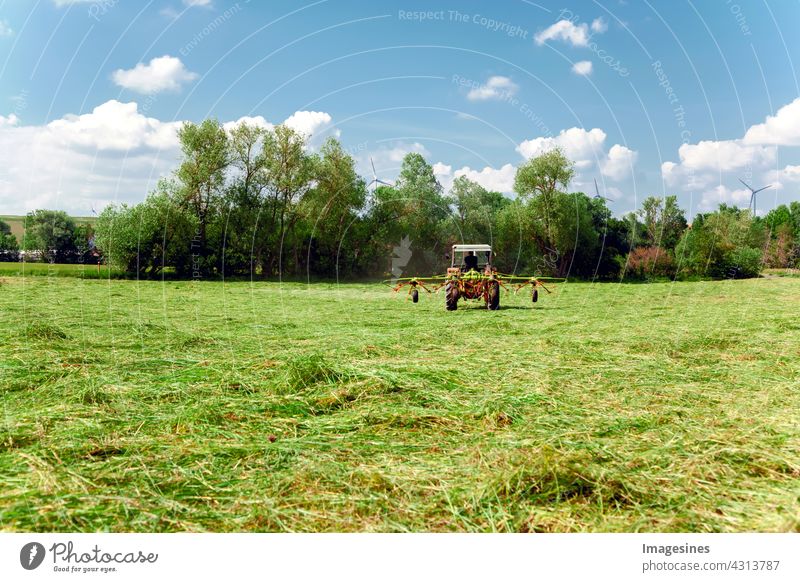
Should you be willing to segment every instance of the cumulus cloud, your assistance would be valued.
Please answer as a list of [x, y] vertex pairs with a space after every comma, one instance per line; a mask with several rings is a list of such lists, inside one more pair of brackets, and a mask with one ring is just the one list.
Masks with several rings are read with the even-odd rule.
[[615, 144], [610, 149], [605, 160], [601, 162], [600, 166], [602, 174], [613, 180], [620, 181], [631, 175], [632, 168], [635, 163], [638, 156], [637, 152], [619, 144]]
[[795, 146], [800, 145], [800, 96], [790, 103], [780, 108], [776, 115], [767, 117], [764, 123], [753, 125], [747, 131], [742, 141], [747, 144], [778, 145]]
[[593, 65], [591, 61], [577, 61], [572, 67], [572, 71], [578, 75], [587, 76], [591, 74], [593, 70]]
[[179, 58], [167, 55], [153, 59], [147, 64], [139, 63], [132, 69], [127, 70], [119, 69], [113, 72], [112, 77], [114, 83], [121, 87], [143, 94], [151, 94], [166, 91], [177, 91], [181, 89], [182, 85], [198, 78], [197, 74], [187, 70], [185, 66]]
[[516, 94], [518, 90], [518, 86], [509, 77], [499, 76], [491, 76], [484, 85], [472, 89], [467, 93], [467, 98], [472, 101], [500, 100], [505, 99]]
[[467, 166], [455, 171], [454, 178], [464, 175], [469, 179], [479, 184], [488, 190], [504, 193], [511, 193], [513, 190], [516, 167], [509, 163], [499, 168], [494, 168], [487, 166], [480, 170], [474, 170]]
[[585, 23], [576, 24], [569, 20], [563, 19], [553, 24], [535, 35], [534, 39], [537, 44], [541, 45], [550, 40], [561, 40], [578, 47], [587, 47], [590, 36], [589, 31], [589, 26]]
[[20, 119], [13, 113], [8, 116], [4, 116], [0, 115], [0, 128], [5, 127], [9, 127], [17, 125]]
[[703, 192], [699, 206], [700, 211], [711, 211], [717, 208], [721, 203], [732, 204], [741, 207], [746, 207], [750, 204], [751, 192], [743, 188], [730, 189], [720, 184]]
[[587, 131], [582, 128], [574, 127], [561, 131], [556, 137], [540, 137], [521, 142], [516, 150], [525, 158], [532, 158], [552, 149], [559, 147], [563, 150], [565, 155], [576, 163], [576, 167], [588, 167], [597, 159], [601, 157], [603, 144], [606, 138], [605, 132], [598, 128]]
[[[0, 167], [0, 207], [7, 213], [21, 214], [36, 208], [61, 208], [78, 215], [88, 214], [92, 208], [99, 209], [112, 201], [138, 203], [154, 188], [159, 178], [169, 174], [177, 165], [180, 155], [177, 131], [183, 122], [165, 122], [148, 116], [140, 111], [136, 103], [127, 103], [111, 100], [96, 107], [89, 113], [78, 115], [69, 114], [45, 125], [28, 126], [20, 125], [16, 115], [0, 116], [0, 151], [4, 151], [4, 162]], [[236, 123], [244, 121], [270, 129], [273, 125], [260, 115], [222, 124], [229, 130]], [[308, 117], [322, 119], [329, 124], [330, 116], [316, 112], [298, 112], [285, 122], [307, 119], [304, 113], [317, 113]]]
[[176, 131], [179, 124], [150, 118], [139, 112], [136, 104], [110, 101], [83, 115], [69, 115], [45, 125], [31, 126], [3, 123], [0, 127], [0, 149], [6, 153], [4, 163], [0, 168], [0, 206], [8, 212], [21, 213], [40, 207], [63, 208], [78, 214], [87, 214], [92, 207], [100, 207], [116, 199], [129, 202], [141, 200], [160, 177], [174, 167], [178, 153]]
[[262, 116], [243, 116], [235, 121], [231, 121], [223, 123], [224, 129], [229, 132], [242, 123], [246, 123], [251, 126], [254, 126], [270, 130], [275, 126], [269, 122]]
[[516, 150], [525, 158], [532, 158], [557, 147], [561, 148], [567, 158], [573, 160], [578, 171], [586, 171], [594, 167], [599, 168], [602, 173], [613, 180], [622, 180], [630, 175], [631, 167], [636, 162], [637, 152], [616, 143], [606, 153], [605, 148], [606, 133], [597, 127], [587, 131], [582, 128], [574, 127], [561, 131], [556, 137], [540, 137], [521, 142]]
[[[702, 208], [711, 208], [719, 202], [735, 203], [746, 206], [749, 202], [749, 194], [746, 190], [728, 189], [726, 183], [737, 183], [741, 174], [759, 173], [768, 184], [770, 170], [774, 172], [779, 146], [800, 146], [800, 97], [779, 109], [777, 113], [766, 117], [765, 121], [751, 126], [741, 139], [717, 140], [702, 140], [698, 143], [681, 145], [678, 150], [679, 161], [665, 161], [661, 167], [662, 177], [669, 186], [680, 188], [686, 191], [700, 191]], [[777, 174], [779, 181], [791, 181], [796, 174], [795, 166], [787, 166]]]
[[297, 111], [283, 122], [284, 124], [307, 137], [313, 139], [316, 143], [322, 134], [328, 133], [334, 137], [338, 137], [340, 133], [339, 129], [331, 130], [332, 118], [328, 113], [315, 111]]

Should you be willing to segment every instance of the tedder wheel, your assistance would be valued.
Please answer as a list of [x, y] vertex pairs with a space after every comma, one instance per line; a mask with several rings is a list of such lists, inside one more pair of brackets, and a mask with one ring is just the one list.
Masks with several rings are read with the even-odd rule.
[[448, 281], [445, 288], [446, 296], [446, 308], [449, 312], [457, 309], [458, 293], [458, 287], [456, 283], [452, 281]]
[[538, 301], [538, 291], [535, 287], [532, 292], [532, 302], [535, 303]]
[[493, 281], [489, 283], [488, 295], [488, 299], [487, 306], [489, 310], [499, 310], [500, 294], [500, 287], [498, 282]]
[[413, 303], [417, 303], [419, 299], [419, 293], [417, 289], [413, 289], [411, 293], [412, 301]]

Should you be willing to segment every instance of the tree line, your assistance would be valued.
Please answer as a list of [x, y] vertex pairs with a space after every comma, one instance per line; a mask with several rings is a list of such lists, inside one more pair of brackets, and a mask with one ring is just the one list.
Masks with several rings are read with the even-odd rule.
[[764, 267], [796, 267], [800, 258], [800, 202], [780, 206], [761, 218], [747, 211], [723, 204], [715, 211], [696, 215], [690, 225], [675, 196], [647, 197], [638, 210], [618, 219], [612, 215], [603, 198], [567, 190], [574, 176], [574, 165], [558, 148], [526, 161], [517, 169], [512, 199], [459, 175], [445, 193], [431, 166], [418, 152], [405, 155], [396, 183], [370, 189], [356, 171], [355, 162], [337, 139], [329, 138], [316, 152], [308, 147], [307, 137], [284, 125], [269, 129], [241, 123], [229, 131], [215, 120], [184, 124], [179, 132], [182, 156], [180, 166], [139, 204], [106, 206], [92, 226], [76, 223], [63, 212], [40, 210], [27, 215], [24, 242], [19, 246], [7, 226], [0, 222], [0, 250], [8, 260], [21, 250], [40, 252], [40, 259], [73, 262], [92, 260], [98, 255], [115, 269], [143, 278], [169, 276], [203, 278], [231, 277], [270, 278], [278, 277], [362, 278], [388, 275], [394, 249], [408, 236], [411, 258], [403, 268], [404, 275], [423, 275], [443, 272], [452, 243], [491, 243], [500, 271], [607, 280], [699, 277], [738, 278], [757, 276]]

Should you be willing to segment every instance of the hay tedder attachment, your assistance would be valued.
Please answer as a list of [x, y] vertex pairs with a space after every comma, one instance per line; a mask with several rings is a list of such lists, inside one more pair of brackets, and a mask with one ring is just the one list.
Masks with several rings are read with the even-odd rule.
[[428, 277], [412, 277], [384, 281], [392, 286], [394, 293], [407, 288], [407, 295], [414, 303], [418, 303], [420, 288], [430, 294], [444, 290], [446, 310], [456, 311], [459, 299], [483, 301], [488, 310], [499, 310], [501, 288], [507, 291], [513, 289], [515, 294], [527, 286], [531, 286], [531, 299], [533, 303], [538, 301], [540, 287], [549, 294], [552, 292], [542, 281], [564, 280], [540, 277], [513, 275], [498, 273], [492, 264], [492, 250], [490, 245], [478, 244], [464, 244], [452, 246], [451, 265], [445, 274]]

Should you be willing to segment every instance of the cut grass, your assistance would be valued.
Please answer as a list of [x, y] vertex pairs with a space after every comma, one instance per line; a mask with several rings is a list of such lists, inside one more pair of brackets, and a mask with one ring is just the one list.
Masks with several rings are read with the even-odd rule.
[[794, 278], [644, 285], [566, 284], [534, 306], [525, 297], [503, 295], [499, 312], [489, 312], [474, 304], [446, 313], [441, 296], [424, 295], [416, 305], [375, 285], [107, 281], [6, 276], [0, 292], [0, 385], [4, 413], [0, 429], [0, 529], [10, 531], [800, 531], [799, 339], [800, 281]]

